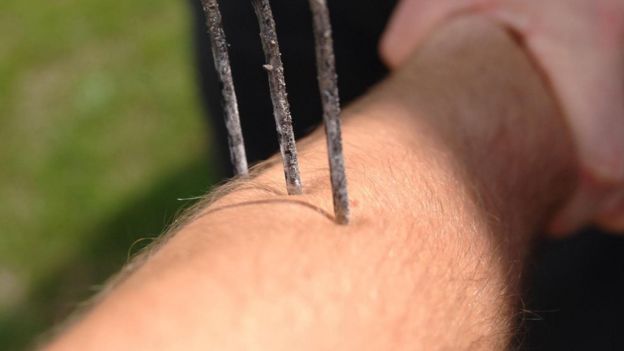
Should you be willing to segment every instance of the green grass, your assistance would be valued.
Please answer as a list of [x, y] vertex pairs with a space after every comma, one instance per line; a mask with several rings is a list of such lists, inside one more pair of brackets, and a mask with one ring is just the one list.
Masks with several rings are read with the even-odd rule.
[[0, 8], [0, 350], [22, 350], [34, 337], [65, 316], [97, 284], [126, 261], [131, 244], [140, 238], [157, 236], [183, 204], [177, 198], [195, 196], [206, 190], [216, 177], [208, 165], [206, 136], [196, 92], [188, 11], [183, 1], [146, 0], [120, 1], [64, 0], [43, 2], [30, 0], [2, 0]]

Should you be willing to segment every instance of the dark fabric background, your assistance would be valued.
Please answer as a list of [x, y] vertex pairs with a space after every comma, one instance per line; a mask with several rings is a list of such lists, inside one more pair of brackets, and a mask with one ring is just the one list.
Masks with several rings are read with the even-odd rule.
[[[520, 327], [517, 337], [518, 348], [522, 350], [624, 350], [624, 239], [590, 230], [571, 239], [563, 241], [542, 241], [537, 247], [535, 257], [529, 266]], [[221, 0], [226, 33], [231, 46], [230, 50], [248, 156], [252, 164], [274, 154], [278, 149], [266, 75], [261, 66], [264, 62], [258, 35], [258, 28], [249, 0]], [[372, 0], [330, 0], [334, 32], [341, 97], [345, 104], [362, 94], [387, 73], [377, 56], [377, 43], [396, 1]], [[321, 110], [316, 78], [314, 50], [310, 16], [306, 0], [272, 0], [283, 57], [289, 94], [297, 137], [302, 137], [320, 123]], [[214, 130], [220, 146], [219, 153], [224, 174], [231, 174], [225, 128], [222, 118], [220, 90], [214, 71], [208, 38], [205, 32], [204, 20], [199, 0], [191, 0], [197, 47], [197, 59], [202, 95], [207, 107], [207, 118]]]

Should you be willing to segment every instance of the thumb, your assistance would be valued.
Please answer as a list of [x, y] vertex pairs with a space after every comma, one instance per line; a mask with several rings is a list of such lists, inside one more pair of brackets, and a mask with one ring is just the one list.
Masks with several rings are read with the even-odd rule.
[[624, 60], [620, 62], [621, 55], [604, 48], [597, 48], [583, 52], [562, 47], [558, 48], [535, 41], [532, 45], [536, 46], [533, 51], [543, 57], [541, 61], [557, 94], [575, 139], [583, 171], [594, 177], [597, 182], [616, 186], [624, 184], [624, 73], [622, 67]]

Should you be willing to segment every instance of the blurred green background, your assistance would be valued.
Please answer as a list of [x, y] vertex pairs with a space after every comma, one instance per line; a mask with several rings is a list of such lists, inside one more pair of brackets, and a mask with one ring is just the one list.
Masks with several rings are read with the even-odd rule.
[[178, 199], [195, 197], [207, 191], [218, 177], [210, 166], [208, 129], [204, 124], [196, 86], [192, 41], [190, 9], [185, 1], [145, 0], [119, 1], [70, 0], [41, 1], [25, 0], [1, 0], [0, 5], [0, 350], [22, 350], [51, 325], [62, 320], [135, 253], [160, 234], [180, 209], [190, 203]]

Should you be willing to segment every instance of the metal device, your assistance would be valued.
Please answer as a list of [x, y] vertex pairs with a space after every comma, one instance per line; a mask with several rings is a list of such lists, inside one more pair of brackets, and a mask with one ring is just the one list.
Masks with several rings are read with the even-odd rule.
[[[341, 112], [330, 16], [326, 0], [308, 0], [313, 19], [318, 79], [323, 109], [323, 116], [327, 142], [335, 218], [338, 224], [348, 224], [350, 216], [348, 191], [343, 152], [340, 116]], [[250, 0], [257, 16], [260, 32], [260, 36], [266, 60], [264, 67], [268, 75], [275, 120], [284, 169], [288, 194], [295, 195], [304, 193], [300, 175], [295, 137], [293, 131], [292, 117], [288, 100], [285, 77], [275, 22], [269, 0]], [[228, 51], [228, 45], [222, 23], [222, 18], [217, 0], [201, 0], [207, 17], [208, 31], [210, 35], [215, 66], [222, 85], [225, 115], [231, 158], [236, 174], [241, 177], [249, 174], [237, 100]]]

